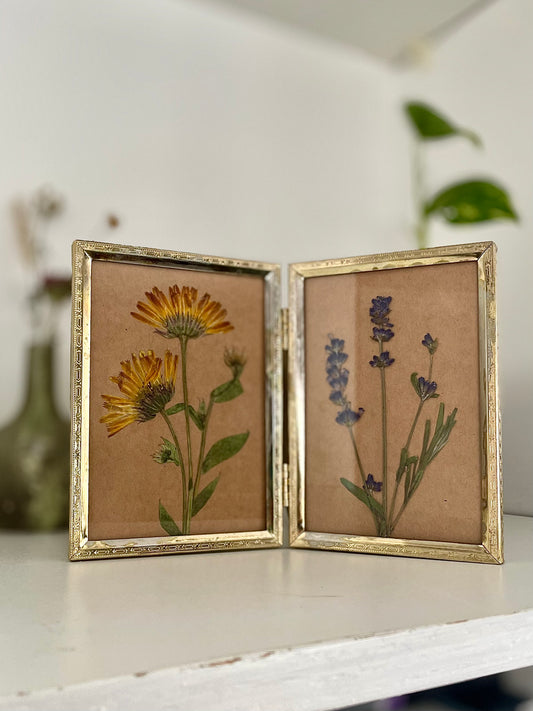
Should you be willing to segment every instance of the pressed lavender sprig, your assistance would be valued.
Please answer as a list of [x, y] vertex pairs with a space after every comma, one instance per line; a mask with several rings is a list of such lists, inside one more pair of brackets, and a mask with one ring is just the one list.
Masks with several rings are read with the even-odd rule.
[[358, 486], [348, 479], [341, 477], [340, 481], [347, 490], [366, 505], [372, 515], [378, 535], [385, 535], [386, 517], [381, 504], [374, 497], [374, 493], [380, 492], [382, 488], [382, 482], [375, 481], [372, 474], [365, 475], [365, 472], [358, 449], [354, 432], [354, 426], [361, 418], [365, 410], [361, 407], [354, 410], [346, 394], [346, 388], [348, 384], [349, 372], [344, 366], [349, 356], [344, 351], [344, 341], [329, 334], [330, 343], [324, 347], [327, 353], [326, 364], [326, 370], [327, 382], [331, 389], [329, 399], [336, 407], [340, 408], [335, 418], [337, 424], [345, 426], [349, 432], [361, 480], [362, 486]]
[[[428, 350], [429, 358], [429, 365], [428, 378], [420, 377], [415, 371], [411, 376], [411, 383], [419, 399], [418, 407], [404, 447], [401, 452], [400, 463], [396, 475], [396, 481], [391, 508], [390, 507], [388, 526], [391, 534], [415, 489], [419, 484], [429, 461], [422, 467], [422, 456], [409, 456], [409, 447], [425, 402], [430, 399], [439, 397], [437, 391], [437, 383], [432, 381], [433, 359], [438, 347], [438, 339], [433, 339], [430, 333], [426, 333], [421, 343]], [[398, 488], [405, 475], [404, 489], [405, 489], [404, 501], [397, 515], [395, 517], [395, 508]], [[454, 416], [449, 422], [449, 429], [446, 434], [446, 442], [454, 423]], [[426, 424], [426, 431], [429, 437], [429, 420]]]
[[[380, 372], [382, 425], [382, 481], [377, 481], [371, 473], [365, 474], [355, 440], [354, 427], [364, 412], [363, 408], [354, 409], [346, 395], [349, 373], [345, 366], [349, 356], [344, 352], [344, 341], [331, 335], [326, 350], [326, 369], [327, 381], [331, 389], [329, 399], [338, 409], [335, 420], [338, 424], [346, 427], [350, 434], [362, 483], [362, 487], [345, 478], [339, 479], [342, 485], [369, 509], [374, 519], [378, 536], [390, 537], [409, 502], [421, 483], [428, 467], [447, 443], [455, 423], [457, 408], [445, 417], [445, 406], [441, 402], [434, 427], [430, 419], [426, 420], [420, 454], [411, 456], [409, 448], [423, 408], [427, 401], [439, 397], [437, 382], [432, 380], [433, 360], [440, 343], [427, 332], [420, 343], [428, 350], [429, 365], [427, 378], [415, 372], [411, 374], [411, 383], [418, 399], [418, 406], [405, 445], [401, 450], [399, 466], [396, 472], [394, 491], [389, 505], [387, 494], [388, 463], [387, 458], [387, 406], [386, 369], [396, 363], [389, 350], [384, 350], [395, 335], [390, 318], [392, 296], [378, 296], [373, 299], [369, 311], [371, 326], [371, 340], [377, 344], [378, 353], [374, 354], [368, 365]], [[397, 496], [400, 482], [404, 490], [403, 501], [396, 510]], [[374, 496], [381, 493], [381, 497]]]
[[331, 388], [331, 392], [329, 398], [332, 403], [341, 408], [336, 417], [337, 423], [351, 428], [361, 417], [365, 411], [359, 407], [357, 411], [352, 409], [350, 401], [346, 397], [345, 389], [348, 383], [349, 371], [343, 366], [349, 356], [344, 351], [344, 340], [336, 338], [330, 335], [330, 344], [325, 346], [328, 355], [326, 361], [326, 367], [327, 381]]
[[[369, 364], [372, 368], [378, 368], [380, 373], [382, 413], [382, 451], [383, 509], [387, 518], [387, 471], [388, 467], [387, 458], [387, 403], [385, 369], [389, 367], [394, 363], [395, 359], [390, 357], [390, 351], [383, 351], [383, 344], [389, 341], [394, 337], [393, 326], [389, 319], [392, 296], [378, 296], [372, 299], [372, 304], [369, 310], [370, 320], [373, 325], [371, 338], [378, 343], [379, 355], [374, 355]], [[386, 536], [389, 533], [387, 529]]]

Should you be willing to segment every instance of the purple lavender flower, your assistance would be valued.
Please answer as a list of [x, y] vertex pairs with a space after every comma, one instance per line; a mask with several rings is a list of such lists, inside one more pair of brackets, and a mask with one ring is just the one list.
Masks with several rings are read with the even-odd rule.
[[326, 368], [327, 382], [331, 389], [329, 399], [333, 404], [342, 409], [337, 413], [336, 420], [337, 423], [351, 428], [360, 418], [364, 411], [361, 407], [356, 411], [352, 410], [351, 403], [347, 400], [345, 391], [348, 383], [349, 371], [341, 366], [347, 361], [348, 356], [344, 351], [344, 340], [329, 335], [330, 343], [324, 347], [328, 353], [326, 361]]
[[341, 425], [352, 427], [361, 417], [364, 412], [364, 408], [359, 408], [357, 412], [352, 410], [349, 405], [349, 403], [347, 403], [344, 408], [344, 409], [339, 412], [336, 417], [336, 422]]
[[333, 336], [329, 335], [330, 341], [330, 345], [325, 346], [326, 351], [331, 352], [336, 352], [334, 353], [342, 352], [344, 347], [344, 340], [333, 337]]
[[327, 381], [330, 386], [333, 390], [340, 391], [344, 391], [348, 383], [349, 371], [345, 368], [340, 369], [335, 366], [326, 368], [327, 376]]
[[340, 351], [332, 351], [327, 358], [327, 366], [334, 366], [338, 367], [344, 364], [348, 358], [348, 354]]
[[344, 395], [342, 391], [338, 390], [333, 390], [330, 394], [329, 398], [331, 402], [333, 402], [335, 405], [342, 406], [344, 405]]
[[346, 402], [344, 392], [348, 382], [349, 371], [342, 366], [349, 356], [343, 351], [344, 347], [344, 340], [336, 338], [329, 334], [330, 344], [325, 346], [325, 349], [329, 354], [326, 360], [326, 367], [327, 381], [332, 390], [330, 398], [335, 404], [342, 405]]
[[438, 339], [433, 339], [429, 333], [427, 333], [422, 341], [422, 345], [426, 347], [432, 356], [436, 351], [438, 346]]
[[437, 387], [437, 383], [433, 381], [429, 381], [422, 377], [417, 377], [417, 373], [413, 373], [411, 377], [411, 381], [415, 390], [417, 394], [423, 402], [428, 399], [433, 398], [440, 397], [436, 392]]
[[372, 340], [377, 341], [386, 342], [390, 340], [394, 336], [394, 332], [391, 330], [386, 328], [382, 328], [374, 327], [373, 332]]
[[369, 310], [371, 321], [378, 326], [388, 328], [394, 326], [389, 321], [388, 317], [390, 312], [390, 305], [392, 298], [391, 296], [386, 297], [378, 296], [372, 300], [372, 306]]
[[381, 492], [383, 483], [379, 481], [375, 481], [372, 474], [368, 474], [368, 476], [365, 482], [365, 487], [368, 491]]
[[374, 367], [383, 368], [388, 367], [394, 363], [395, 359], [389, 357], [389, 351], [384, 351], [379, 356], [375, 355], [373, 356], [373, 360], [369, 362], [370, 366]]

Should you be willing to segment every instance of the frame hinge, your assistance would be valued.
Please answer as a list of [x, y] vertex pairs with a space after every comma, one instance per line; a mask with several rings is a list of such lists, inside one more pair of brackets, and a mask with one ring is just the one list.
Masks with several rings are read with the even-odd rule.
[[285, 307], [281, 309], [281, 344], [282, 350], [287, 351], [289, 342], [289, 309]]
[[282, 472], [282, 503], [283, 507], [289, 507], [289, 465], [284, 462]]

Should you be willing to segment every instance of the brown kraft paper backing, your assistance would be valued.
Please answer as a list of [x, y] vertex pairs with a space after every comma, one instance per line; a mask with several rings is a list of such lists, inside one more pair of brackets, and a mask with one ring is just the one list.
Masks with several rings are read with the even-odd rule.
[[[388, 474], [389, 502], [392, 498], [400, 452], [406, 441], [419, 401], [410, 381], [411, 372], [428, 378], [428, 350], [420, 343], [427, 332], [440, 343], [434, 357], [432, 380], [437, 382], [440, 397], [426, 401], [410, 447], [410, 454], [420, 454], [425, 420], [430, 418], [434, 427], [440, 401], [445, 403], [445, 417], [457, 406], [456, 424], [447, 443], [427, 469], [422, 482], [407, 506], [393, 533], [394, 538], [471, 543], [481, 543], [481, 473], [477, 265], [474, 261], [455, 264], [417, 267], [310, 278], [305, 281], [305, 376], [306, 380], [305, 475], [305, 528], [310, 531], [345, 534], [376, 535], [375, 525], [367, 507], [344, 488], [339, 481], [341, 476], [360, 486], [361, 481], [347, 427], [337, 424], [335, 420], [338, 408], [328, 400], [331, 389], [326, 380], [325, 360], [329, 334], [345, 340], [344, 350], [350, 356], [344, 365], [350, 372], [346, 393], [353, 409], [364, 408], [364, 414], [353, 428], [365, 473], [372, 473], [376, 481], [382, 481], [381, 394], [379, 369], [370, 367], [369, 362], [378, 352], [378, 344], [371, 339], [372, 329], [369, 313], [372, 297], [392, 295], [390, 319], [395, 336], [383, 346], [396, 361], [386, 369], [388, 432]], [[396, 511], [403, 500], [403, 488], [400, 484]]]
[[[171, 285], [196, 287], [200, 297], [207, 292], [227, 310], [227, 318], [234, 327], [232, 331], [189, 340], [187, 365], [190, 404], [197, 408], [201, 397], [208, 401], [210, 392], [217, 386], [231, 379], [231, 373], [223, 360], [225, 347], [246, 351], [247, 362], [241, 377], [244, 393], [230, 402], [215, 404], [210, 422], [206, 452], [212, 444], [223, 437], [249, 431], [249, 437], [240, 452], [203, 475], [202, 487], [221, 473], [217, 488], [205, 507], [192, 520], [191, 534], [204, 534], [264, 530], [266, 526], [264, 304], [264, 285], [262, 277], [164, 267], [145, 266], [93, 260], [91, 283], [91, 334], [89, 452], [89, 510], [88, 531], [90, 540], [167, 536], [159, 521], [159, 499], [178, 524], [181, 519], [181, 478], [179, 470], [173, 463], [159, 464], [152, 459], [163, 437], [170, 438], [167, 426], [161, 416], [143, 423], [133, 423], [110, 437], [100, 419], [104, 414], [102, 394], [121, 396], [118, 386], [108, 379], [121, 371], [120, 362], [131, 358], [131, 354], [151, 349], [162, 358], [166, 349], [177, 355], [180, 351], [179, 340], [166, 338], [154, 333], [154, 328], [130, 316], [138, 301], [146, 301], [145, 292], [156, 286], [166, 293]], [[184, 416], [182, 412], [171, 417], [183, 448], [186, 452]], [[175, 396], [167, 406], [183, 401], [180, 358], [177, 371]], [[193, 425], [193, 462], [198, 453], [200, 434]]]

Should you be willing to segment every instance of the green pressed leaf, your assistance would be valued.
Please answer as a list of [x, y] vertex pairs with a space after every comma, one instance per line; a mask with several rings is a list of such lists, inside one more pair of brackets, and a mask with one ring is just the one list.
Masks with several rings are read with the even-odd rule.
[[181, 531], [171, 516], [159, 500], [159, 517], [160, 523], [162, 527], [169, 535], [174, 536], [183, 535]]
[[409, 492], [409, 498], [412, 496], [420, 484], [426, 469], [422, 469], [419, 469], [414, 478]]
[[456, 407], [447, 418], [445, 424], [443, 419], [444, 409], [443, 403], [439, 409], [439, 418], [438, 418], [433, 437], [429, 445], [425, 458], [425, 466], [427, 466], [437, 455], [447, 443], [452, 430], [456, 423], [455, 416], [457, 412], [457, 408]]
[[481, 139], [473, 132], [455, 125], [441, 114], [428, 105], [420, 102], [409, 102], [404, 105], [406, 113], [419, 138], [423, 140], [438, 140], [449, 137], [457, 136], [461, 136], [471, 140], [474, 145], [481, 146]]
[[242, 386], [238, 379], [233, 379], [215, 388], [211, 393], [212, 400], [216, 403], [220, 403], [229, 401], [237, 397], [244, 392]]
[[[202, 421], [197, 412], [193, 406], [189, 405], [189, 414], [194, 423], [199, 430], [203, 430], [203, 425]], [[165, 413], [169, 416], [180, 413], [185, 410], [185, 403], [179, 403], [165, 410]]]
[[185, 407], [184, 403], [178, 403], [165, 410], [165, 413], [170, 416], [178, 413], [184, 410], [186, 408]]
[[442, 427], [444, 419], [444, 412], [445, 406], [443, 402], [441, 402], [439, 406], [439, 408], [437, 420], [435, 428], [435, 433], [437, 433]]
[[247, 441], [249, 432], [239, 434], [230, 436], [217, 441], [211, 448], [205, 458], [202, 465], [202, 472], [205, 473], [215, 466], [224, 461], [237, 454]]
[[410, 488], [412, 478], [412, 474], [414, 470], [414, 466], [408, 466], [407, 468], [405, 481], [404, 484], [404, 501], [408, 501], [407, 500], [409, 496]]
[[400, 461], [396, 474], [396, 481], [399, 482], [403, 476], [406, 466], [407, 461], [408, 453], [407, 449], [402, 448], [401, 452]]
[[193, 502], [192, 509], [192, 518], [205, 506], [212, 495], [218, 483], [220, 476], [220, 474], [204, 488], [195, 498]]
[[190, 404], [189, 407], [189, 412], [190, 416], [197, 428], [201, 431], [203, 430], [204, 426], [202, 419], [199, 416], [196, 410]]
[[344, 487], [352, 494], [361, 501], [372, 511], [380, 517], [384, 517], [383, 507], [378, 501], [371, 496], [363, 489], [354, 484], [345, 478], [341, 478], [340, 480]]
[[425, 461], [426, 453], [429, 441], [430, 434], [431, 430], [431, 422], [428, 418], [425, 423], [425, 427], [424, 432], [422, 448], [420, 456], [420, 460], [421, 466]]
[[519, 220], [517, 214], [511, 202], [510, 196], [503, 188], [491, 182], [478, 180], [473, 180], [454, 184], [442, 190], [426, 203], [425, 210], [426, 215], [439, 214], [450, 224], [468, 224], [501, 219]]

